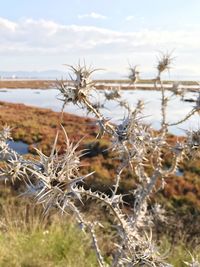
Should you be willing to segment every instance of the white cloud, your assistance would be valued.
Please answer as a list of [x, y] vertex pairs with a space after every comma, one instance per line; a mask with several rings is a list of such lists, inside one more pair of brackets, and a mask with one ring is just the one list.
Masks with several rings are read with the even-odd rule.
[[131, 21], [135, 19], [135, 17], [133, 16], [128, 16], [124, 19], [127, 21]]
[[[155, 66], [155, 57], [158, 51], [170, 51], [175, 49], [175, 53], [179, 53], [179, 59], [175, 61], [184, 69], [187, 65], [193, 74], [195, 70], [200, 73], [200, 64], [199, 60], [200, 54], [200, 28], [178, 31], [154, 30], [144, 29], [140, 31], [125, 32], [112, 30], [93, 26], [67, 25], [60, 24], [53, 21], [26, 19], [15, 22], [0, 18], [0, 55], [6, 59], [0, 62], [0, 68], [11, 62], [13, 58], [19, 58], [23, 61], [34, 58], [40, 64], [45, 65], [44, 59], [53, 64], [58, 61], [60, 64], [65, 63], [65, 57], [68, 60], [77, 60], [80, 58], [88, 58], [94, 61], [96, 66], [113, 68], [115, 70], [122, 68], [121, 62], [127, 63], [127, 59], [133, 59], [134, 62], [141, 65], [141, 69], [150, 70]], [[20, 61], [17, 65], [15, 61], [16, 66], [20, 65]], [[50, 68], [47, 63], [47, 68]]]
[[[154, 30], [144, 29], [140, 31], [126, 32], [116, 31], [104, 28], [91, 26], [69, 25], [64, 25], [56, 23], [52, 21], [27, 19], [16, 23], [9, 21], [4, 22], [4, 20], [0, 19], [0, 45], [5, 45], [9, 50], [9, 46], [15, 46], [15, 44], [20, 44], [24, 49], [28, 48], [43, 48], [47, 50], [51, 48], [58, 49], [62, 47], [77, 49], [81, 48], [86, 50], [90, 49], [101, 48], [101, 46], [112, 45], [122, 53], [125, 53], [126, 49], [132, 51], [139, 48], [143, 50], [153, 49], [160, 50], [167, 48], [169, 50], [175, 48], [178, 50], [187, 50], [198, 49], [200, 46], [200, 31], [174, 31]], [[108, 54], [113, 52], [108, 48]]]
[[88, 14], [86, 14], [78, 15], [78, 18], [81, 19], [87, 18], [98, 19], [107, 19], [107, 17], [103, 15], [93, 12], [92, 12]]
[[13, 22], [3, 18], [0, 18], [0, 29], [8, 30], [9, 31], [13, 31], [11, 32], [15, 31], [15, 30], [17, 26], [17, 24]]

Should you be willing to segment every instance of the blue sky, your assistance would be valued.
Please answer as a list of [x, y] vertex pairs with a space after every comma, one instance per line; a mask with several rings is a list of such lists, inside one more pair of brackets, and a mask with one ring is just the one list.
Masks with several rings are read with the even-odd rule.
[[22, 0], [0, 0], [0, 70], [42, 70], [53, 69], [64, 70], [63, 63], [74, 64], [80, 59], [84, 59], [95, 67], [105, 68], [109, 72], [125, 74], [127, 70], [128, 62], [138, 65], [143, 75], [155, 74], [156, 57], [160, 51], [172, 51], [176, 59], [171, 73], [177, 78], [186, 77], [200, 77], [200, 0], [170, 0], [166, 1], [156, 0], [81, 0], [36, 0], [32, 1]]

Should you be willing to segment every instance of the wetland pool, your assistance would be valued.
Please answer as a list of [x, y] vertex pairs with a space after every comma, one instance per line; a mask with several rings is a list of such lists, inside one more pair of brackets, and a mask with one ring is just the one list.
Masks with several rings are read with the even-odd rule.
[[[0, 89], [0, 101], [3, 101], [13, 103], [22, 103], [26, 105], [52, 109], [52, 110], [57, 112], [61, 111], [63, 102], [57, 98], [60, 98], [58, 89], [51, 89], [47, 90], [39, 89]], [[161, 116], [161, 91], [145, 90], [125, 90], [121, 92], [122, 100], [127, 100], [130, 106], [135, 107], [138, 101], [141, 100], [144, 102], [144, 110], [141, 116], [143, 122], [151, 124], [154, 129], [159, 129]], [[183, 118], [191, 109], [196, 104], [186, 101], [182, 101], [179, 97], [172, 95], [171, 91], [166, 91], [166, 95], [171, 98], [167, 110], [167, 122], [173, 123]], [[115, 123], [119, 123], [127, 114], [115, 101], [106, 101], [101, 111], [103, 115]], [[169, 132], [176, 135], [184, 135], [186, 130], [197, 129], [200, 125], [200, 116], [196, 114], [191, 118], [178, 126], [169, 127]], [[81, 116], [93, 116], [90, 114], [88, 115], [86, 111], [79, 107], [71, 104], [67, 104], [64, 111]], [[91, 96], [91, 100], [96, 103], [104, 101], [104, 93], [100, 90]], [[198, 94], [194, 92], [188, 92], [184, 97], [188, 99], [197, 99]]]

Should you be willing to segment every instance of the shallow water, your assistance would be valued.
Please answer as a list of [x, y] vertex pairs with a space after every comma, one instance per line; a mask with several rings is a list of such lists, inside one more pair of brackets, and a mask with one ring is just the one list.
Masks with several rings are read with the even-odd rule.
[[[56, 89], [43, 90], [23, 89], [6, 89], [2, 89], [0, 92], [0, 101], [3, 101], [15, 103], [25, 103], [23, 104], [44, 108], [49, 108], [55, 111], [60, 111], [62, 107], [62, 101], [58, 100], [59, 96], [59, 91]], [[151, 123], [155, 129], [159, 129], [161, 116], [160, 105], [161, 94], [159, 91], [145, 90], [129, 90], [125, 91], [122, 91], [122, 98], [127, 100], [131, 106], [135, 106], [138, 100], [143, 100], [145, 105], [144, 111], [142, 116], [145, 116], [143, 120], [144, 122]], [[191, 109], [194, 103], [186, 102], [180, 100], [180, 97], [173, 96], [168, 106], [167, 111], [167, 122], [175, 122], [179, 120], [185, 116]], [[113, 101], [105, 102], [105, 108], [101, 110], [105, 116], [110, 119], [115, 118], [115, 119], [111, 121], [118, 122], [126, 116], [126, 112], [118, 105]], [[179, 135], [185, 135], [185, 130], [190, 129], [198, 128], [200, 126], [200, 122], [199, 115], [197, 114], [185, 122], [178, 126], [170, 127], [169, 131], [174, 134]], [[68, 104], [65, 109], [65, 111], [71, 113], [82, 116], [86, 116], [87, 112], [80, 108], [71, 104]], [[99, 91], [91, 97], [94, 102], [102, 101], [104, 99], [102, 91]], [[197, 98], [197, 93], [187, 93], [186, 98]], [[167, 90], [166, 95], [170, 97], [173, 94]]]
[[12, 141], [8, 141], [8, 143], [9, 147], [16, 151], [17, 153], [21, 155], [29, 153], [28, 152], [28, 144], [25, 143], [21, 141], [16, 141], [10, 140]]

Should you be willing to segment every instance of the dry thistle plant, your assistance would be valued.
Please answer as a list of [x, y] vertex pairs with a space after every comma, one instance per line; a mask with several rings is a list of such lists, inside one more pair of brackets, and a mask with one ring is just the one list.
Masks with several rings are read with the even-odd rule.
[[[161, 217], [164, 221], [163, 209], [157, 204], [153, 207], [151, 213], [148, 208], [148, 199], [157, 188], [158, 183], [164, 186], [166, 177], [174, 173], [186, 156], [198, 156], [200, 149], [200, 130], [187, 132], [188, 138], [182, 143], [178, 142], [171, 146], [167, 140], [168, 128], [173, 125], [178, 125], [200, 110], [199, 104], [195, 105], [185, 117], [176, 122], [171, 123], [167, 122], [166, 110], [169, 100], [166, 96], [166, 90], [161, 80], [161, 74], [170, 68], [172, 57], [168, 54], [160, 57], [157, 66], [158, 76], [156, 86], [160, 86], [161, 94], [161, 111], [162, 117], [160, 131], [154, 131], [150, 126], [143, 123], [143, 104], [140, 100], [135, 108], [130, 107], [126, 101], [120, 98], [120, 91], [115, 91], [105, 94], [106, 100], [116, 100], [126, 111], [126, 115], [119, 124], [112, 124], [95, 105], [91, 100], [90, 93], [96, 87], [90, 76], [95, 70], [79, 64], [77, 67], [69, 66], [73, 73], [72, 81], [67, 84], [63, 81], [57, 83], [60, 91], [60, 98], [63, 102], [63, 107], [70, 102], [84, 108], [95, 115], [99, 128], [99, 139], [106, 133], [111, 137], [111, 149], [118, 155], [119, 165], [116, 171], [116, 178], [109, 194], [87, 189], [80, 185], [90, 174], [83, 176], [79, 175], [80, 161], [80, 153], [76, 152], [77, 145], [73, 147], [65, 132], [66, 148], [62, 155], [58, 154], [56, 146], [58, 137], [57, 135], [50, 156], [44, 155], [41, 151], [37, 151], [41, 160], [35, 161], [26, 160], [8, 147], [6, 141], [10, 136], [8, 127], [0, 133], [0, 159], [7, 162], [7, 168], [1, 170], [1, 179], [21, 179], [27, 184], [27, 190], [24, 194], [34, 196], [37, 202], [42, 204], [46, 214], [52, 209], [58, 208], [63, 212], [73, 213], [82, 229], [90, 234], [100, 267], [158, 266], [162, 267], [172, 266], [167, 264], [157, 248], [152, 235], [153, 215]], [[99, 243], [99, 233], [102, 233], [103, 225], [97, 220], [92, 222], [79, 208], [87, 199], [91, 199], [108, 211], [109, 221], [116, 236], [112, 239], [114, 249], [111, 260], [106, 261]], [[131, 213], [125, 213], [123, 195], [119, 194], [119, 186], [123, 172], [129, 168], [137, 179], [137, 188], [126, 193], [132, 196], [134, 203]], [[166, 169], [163, 160], [163, 153], [167, 150], [172, 156], [172, 164]], [[132, 68], [132, 78], [136, 77], [136, 68]], [[192, 264], [187, 266], [199, 266], [197, 261], [192, 260]]]
[[139, 72], [137, 68], [137, 66], [131, 67], [133, 66], [129, 66], [130, 75], [129, 73], [128, 77], [132, 84], [133, 83], [134, 84], [138, 82], [139, 80]]
[[169, 71], [171, 67], [172, 61], [173, 63], [173, 57], [172, 59], [171, 53], [160, 53], [159, 57], [157, 59], [158, 63], [157, 66], [158, 74], [157, 76], [159, 80], [161, 75], [164, 71], [168, 70]]

